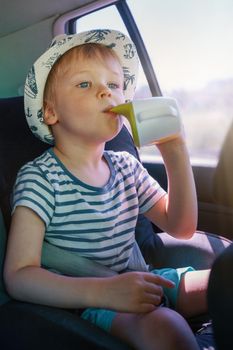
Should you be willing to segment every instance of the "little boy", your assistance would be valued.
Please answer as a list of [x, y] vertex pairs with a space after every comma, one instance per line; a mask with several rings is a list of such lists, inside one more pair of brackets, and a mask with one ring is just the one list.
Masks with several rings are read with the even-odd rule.
[[[166, 167], [169, 185], [167, 194], [134, 157], [125, 152], [104, 151], [105, 142], [115, 137], [123, 126], [123, 117], [110, 112], [111, 108], [133, 98], [136, 83], [138, 60], [134, 44], [122, 33], [112, 30], [98, 30], [57, 38], [52, 45], [36, 62], [29, 72], [25, 86], [25, 113], [32, 132], [45, 142], [51, 143], [52, 147], [38, 158], [22, 167], [18, 175], [14, 191], [13, 213], [4, 272], [7, 291], [16, 299], [59, 307], [84, 309], [82, 317], [121, 338], [136, 349], [186, 349], [199, 349], [195, 339], [185, 320], [180, 314], [190, 316], [206, 311], [206, 289], [209, 271], [195, 271], [191, 268], [125, 272], [135, 251], [134, 231], [138, 214], [142, 213], [163, 230], [177, 238], [190, 238], [195, 231], [197, 218], [195, 187], [188, 155], [183, 135], [158, 145]], [[115, 276], [106, 278], [82, 277], [70, 277], [54, 273], [41, 267], [41, 250], [44, 239], [61, 248], [74, 251], [83, 256], [96, 261], [119, 273]], [[178, 312], [161, 305], [164, 294]]]

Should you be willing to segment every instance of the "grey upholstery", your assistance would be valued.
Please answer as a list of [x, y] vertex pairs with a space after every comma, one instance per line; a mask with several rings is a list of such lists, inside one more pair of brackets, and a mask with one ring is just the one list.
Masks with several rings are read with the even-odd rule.
[[[226, 238], [207, 232], [197, 231], [190, 240], [179, 240], [172, 237], [165, 233], [159, 233], [149, 238], [141, 248], [143, 254], [146, 259], [147, 263], [154, 265], [158, 268], [167, 267], [178, 267], [191, 266], [197, 269], [206, 269], [211, 268], [215, 258], [232, 242]], [[153, 246], [156, 246], [156, 252], [153, 252]], [[152, 242], [156, 240], [156, 244]]]
[[217, 165], [216, 170], [214, 176], [214, 181], [213, 188], [215, 201], [226, 206], [233, 207], [233, 183], [232, 179], [233, 169], [233, 159], [232, 155], [233, 149], [233, 123], [232, 123], [225, 138], [220, 154], [219, 161]]
[[3, 282], [3, 264], [5, 252], [6, 240], [6, 232], [1, 211], [0, 212], [0, 305], [4, 304], [5, 303], [11, 299], [9, 297], [5, 290]]

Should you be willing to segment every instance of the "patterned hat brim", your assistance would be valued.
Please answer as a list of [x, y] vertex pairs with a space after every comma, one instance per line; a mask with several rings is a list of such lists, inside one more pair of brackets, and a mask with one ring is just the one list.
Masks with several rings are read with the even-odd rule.
[[54, 39], [50, 47], [45, 53], [40, 56], [31, 68], [26, 78], [24, 94], [24, 105], [26, 118], [29, 126], [34, 135], [43, 141], [50, 144], [54, 144], [54, 139], [49, 127], [44, 123], [43, 112], [43, 99], [45, 84], [51, 69], [57, 60], [66, 52], [72, 48], [87, 43], [100, 43], [113, 49], [119, 57], [124, 73], [124, 95], [126, 101], [133, 99], [136, 87], [138, 72], [138, 55], [134, 43], [124, 34], [116, 30], [104, 29], [99, 29], [84, 32], [72, 35], [60, 35]]

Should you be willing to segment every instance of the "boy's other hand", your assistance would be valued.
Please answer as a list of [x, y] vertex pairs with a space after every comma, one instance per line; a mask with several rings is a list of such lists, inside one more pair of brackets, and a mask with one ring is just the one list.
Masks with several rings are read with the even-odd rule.
[[103, 298], [107, 303], [106, 307], [113, 309], [117, 311], [125, 312], [142, 313], [150, 312], [160, 305], [163, 295], [163, 287], [172, 288], [174, 287], [174, 283], [171, 281], [161, 276], [145, 272], [128, 272], [107, 279], [107, 288], [105, 294]]

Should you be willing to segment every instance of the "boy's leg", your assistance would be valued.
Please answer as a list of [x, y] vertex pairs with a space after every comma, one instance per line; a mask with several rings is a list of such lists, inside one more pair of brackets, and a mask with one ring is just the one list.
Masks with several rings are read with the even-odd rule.
[[210, 270], [200, 270], [196, 271], [191, 267], [187, 267], [175, 269], [171, 268], [155, 269], [150, 272], [161, 275], [166, 278], [172, 280], [175, 284], [175, 288], [164, 288], [164, 292], [168, 298], [171, 307], [179, 313], [186, 318], [193, 317], [207, 312], [208, 309], [207, 304], [207, 290], [210, 272]]
[[152, 312], [144, 314], [135, 314], [117, 313], [112, 322], [110, 332], [138, 350], [158, 350], [156, 349], [165, 350], [198, 350], [199, 348], [195, 338], [190, 328], [184, 318], [173, 310], [163, 307], [159, 307]]
[[165, 307], [157, 307], [153, 312], [140, 314], [124, 313], [118, 313], [111, 310], [91, 308], [87, 309], [82, 313], [81, 317], [96, 325], [124, 341], [136, 349], [145, 350], [165, 350], [195, 350], [199, 349], [195, 338], [190, 328], [184, 318], [176, 312]]
[[185, 273], [182, 277], [180, 281], [176, 305], [176, 310], [180, 313], [186, 318], [195, 316], [207, 312], [208, 309], [207, 304], [207, 290], [210, 272], [210, 270], [201, 270], [197, 271], [190, 271]]

